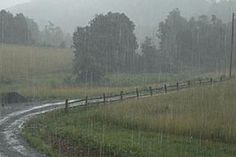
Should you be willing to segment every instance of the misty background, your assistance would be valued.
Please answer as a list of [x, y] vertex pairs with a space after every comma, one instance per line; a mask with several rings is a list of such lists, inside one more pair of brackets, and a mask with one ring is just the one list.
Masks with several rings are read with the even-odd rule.
[[[32, 0], [30, 1], [5, 1], [1, 7], [6, 9], [0, 12], [0, 31], [0, 43], [21, 45], [37, 47], [58, 48], [70, 48], [71, 54], [74, 53], [74, 59], [70, 60], [71, 68], [73, 60], [74, 73], [83, 79], [86, 83], [89, 77], [90, 82], [104, 79], [105, 75], [117, 73], [167, 73], [186, 73], [187, 71], [200, 73], [207, 72], [214, 72], [223, 74], [227, 73], [229, 62], [229, 58], [231, 34], [231, 18], [232, 14], [236, 9], [236, 1], [217, 0], [183, 0], [179, 1], [173, 0], [150, 0], [148, 1], [136, 0], [131, 1], [119, 0]], [[58, 50], [52, 50], [53, 53]], [[72, 72], [72, 68], [68, 71]]]
[[229, 1], [221, 1], [221, 2], [205, 0], [150, 0], [146, 1], [140, 0], [134, 0], [130, 1], [122, 0], [60, 0], [30, 0], [12, 1], [14, 0], [5, 1], [1, 1], [1, 9], [6, 8], [4, 9], [8, 10], [13, 13], [22, 13], [27, 16], [35, 20], [42, 29], [49, 21], [58, 26], [62, 28], [64, 31], [72, 34], [77, 26], [83, 26], [87, 24], [95, 15], [95, 14], [106, 13], [110, 11], [115, 12], [122, 12], [126, 14], [136, 25], [135, 31], [138, 39], [142, 41], [145, 39], [145, 36], [156, 36], [156, 32], [158, 25], [168, 14], [172, 10], [176, 8], [180, 9], [181, 13], [184, 17], [189, 18], [193, 16], [196, 17], [200, 15], [205, 14], [209, 15], [214, 14], [221, 19], [228, 21], [231, 17], [232, 11], [236, 8], [235, 1], [227, 2]]

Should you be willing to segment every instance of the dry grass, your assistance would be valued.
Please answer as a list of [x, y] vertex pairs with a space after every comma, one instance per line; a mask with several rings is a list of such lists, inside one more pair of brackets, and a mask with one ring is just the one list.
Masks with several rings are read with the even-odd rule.
[[[30, 121], [23, 130], [24, 137], [36, 148], [52, 156], [68, 155], [74, 151], [67, 150], [62, 152], [64, 145], [59, 142], [64, 140], [71, 144], [72, 150], [78, 150], [78, 148], [83, 148], [83, 156], [90, 155], [92, 150], [98, 153], [94, 156], [99, 156], [146, 157], [157, 157], [161, 156], [166, 157], [235, 157], [236, 151], [235, 142], [236, 144], [236, 99], [235, 95], [236, 91], [236, 79], [228, 82], [223, 83], [213, 86], [198, 87], [179, 92], [136, 100], [130, 100], [109, 104], [90, 107], [73, 108], [67, 113], [62, 110], [57, 111], [40, 116]], [[58, 147], [53, 147], [56, 143]]]
[[225, 142], [231, 142], [236, 143], [236, 99], [235, 95], [236, 91], [236, 80], [231, 81], [220, 85], [205, 87], [199, 87], [194, 89], [190, 89], [182, 92], [138, 100], [126, 101], [109, 106], [102, 107], [97, 110], [96, 117], [119, 125], [125, 127], [136, 128], [161, 132], [178, 135], [191, 136], [203, 139], [218, 140]]
[[73, 51], [70, 49], [45, 48], [37, 47], [18, 46], [14, 45], [8, 45], [0, 44], [0, 78], [4, 79], [17, 80], [30, 80], [34, 78], [35, 77], [39, 76], [43, 77], [45, 75], [52, 74], [60, 72], [70, 71], [72, 67], [73, 57]]
[[[96, 96], [100, 95], [104, 93], [108, 94], [113, 93], [118, 93], [122, 90], [134, 90], [134, 87], [113, 87], [113, 81], [110, 87], [88, 87], [81, 85], [72, 85], [67, 83], [67, 79], [71, 77], [72, 73], [73, 61], [73, 50], [69, 49], [48, 48], [38, 47], [23, 46], [0, 44], [0, 93], [10, 92], [14, 91], [18, 92], [23, 95], [28, 97], [44, 99], [53, 99], [76, 98], [88, 96]], [[135, 82], [138, 84], [144, 80], [139, 78], [139, 82]], [[126, 78], [122, 77], [125, 82], [128, 76]], [[116, 84], [124, 84], [120, 82]], [[133, 81], [127, 80], [131, 82]]]
[[55, 98], [67, 98], [71, 99], [78, 98], [83, 98], [87, 96], [102, 96], [104, 92], [106, 95], [117, 94], [124, 90], [128, 91], [130, 90], [134, 91], [136, 89], [133, 87], [95, 87], [77, 86], [73, 87], [69, 86], [65, 86], [57, 87], [53, 88], [49, 86], [36, 86], [30, 88], [20, 89], [19, 92], [28, 97], [31, 97], [36, 98], [40, 96], [40, 98], [48, 99]]

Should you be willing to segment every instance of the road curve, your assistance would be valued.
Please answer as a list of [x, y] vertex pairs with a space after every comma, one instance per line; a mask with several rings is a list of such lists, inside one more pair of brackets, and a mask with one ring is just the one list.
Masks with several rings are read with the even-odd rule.
[[[41, 114], [55, 110], [64, 108], [65, 106], [65, 102], [57, 102], [55, 103], [49, 103], [43, 104], [43, 105], [39, 103], [29, 104], [18, 104], [4, 107], [0, 107], [0, 157], [45, 157], [45, 155], [41, 154], [30, 147], [26, 142], [20, 135], [20, 132], [24, 123], [31, 118], [37, 115]], [[71, 100], [69, 101], [70, 107], [76, 107], [85, 105], [85, 100], [80, 101], [79, 99], [75, 100]], [[92, 100], [88, 101], [88, 103], [92, 105], [93, 104], [101, 103], [103, 102], [103, 98], [98, 98], [100, 99]], [[120, 100], [119, 96], [111, 98], [107, 98], [107, 102], [112, 102]], [[124, 98], [125, 99], [132, 98], [135, 96], [131, 95]]]
[[[0, 107], [0, 157], [43, 157], [46, 155], [41, 154], [29, 147], [29, 145], [24, 141], [20, 135], [20, 132], [22, 127], [25, 122], [34, 116], [48, 112], [58, 109], [63, 108], [65, 103], [63, 102], [58, 102], [54, 103], [49, 103], [41, 105], [38, 103], [33, 105], [31, 104], [18, 104], [14, 106], [12, 105], [13, 106]], [[83, 104], [81, 103], [77, 104], [73, 106], [78, 106]]]
[[[20, 132], [22, 127], [25, 122], [34, 116], [55, 110], [64, 108], [65, 106], [65, 102], [57, 102], [55, 103], [47, 103], [42, 105], [42, 103], [24, 104], [20, 104], [3, 107], [0, 107], [0, 157], [45, 157], [45, 155], [41, 154], [33, 149], [24, 141], [20, 135]], [[83, 100], [79, 101], [77, 98], [77, 100], [73, 100], [69, 101], [70, 107], [75, 107], [85, 105], [85, 100]], [[104, 99], [102, 98], [94, 99], [90, 100], [86, 103], [91, 104], [104, 103]], [[107, 97], [106, 102], [110, 102], [121, 101], [120, 96], [116, 96], [114, 97], [108, 98]], [[123, 99], [137, 98], [137, 96], [132, 94], [130, 95], [124, 96]], [[150, 97], [150, 95], [140, 95], [140, 97]], [[163, 91], [156, 94], [158, 97], [158, 95], [163, 93]], [[185, 89], [187, 87], [185, 87], [181, 89]]]

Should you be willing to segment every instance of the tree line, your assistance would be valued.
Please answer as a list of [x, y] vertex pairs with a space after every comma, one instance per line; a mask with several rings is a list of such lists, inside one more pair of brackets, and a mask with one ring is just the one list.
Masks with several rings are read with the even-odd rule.
[[29, 18], [25, 16], [21, 13], [14, 15], [12, 13], [8, 12], [5, 10], [1, 10], [0, 13], [0, 43], [12, 44], [31, 45], [41, 46], [54, 47], [63, 47], [70, 46], [71, 44], [70, 38], [71, 38], [69, 34], [64, 33], [60, 27], [54, 25], [54, 24], [50, 22], [45, 26], [43, 30], [40, 30], [38, 25], [34, 20]]
[[181, 16], [179, 9], [174, 9], [168, 16], [165, 21], [161, 22], [159, 25], [159, 29], [157, 34], [160, 41], [159, 46], [160, 52], [165, 55], [166, 61], [169, 65], [169, 70], [175, 72], [179, 72], [188, 69], [196, 70], [200, 72], [204, 71], [207, 72], [219, 71], [224, 69], [228, 66], [227, 61], [230, 50], [231, 30], [231, 23], [224, 23], [218, 18], [214, 15], [210, 17], [203, 15], [196, 18], [192, 17], [192, 18], [188, 20]]
[[90, 21], [88, 26], [82, 27], [78, 27], [73, 36], [73, 45], [75, 49], [75, 54], [74, 69], [75, 73], [81, 81], [95, 81], [100, 79], [105, 75], [111, 73], [147, 73], [170, 72], [176, 73], [188, 71], [195, 71], [200, 73], [205, 72], [217, 72], [225, 70], [228, 66], [228, 59], [230, 48], [231, 23], [224, 23], [214, 15], [210, 17], [203, 15], [196, 18], [194, 17], [187, 19], [183, 17], [178, 8], [170, 12], [166, 19], [159, 24], [158, 30], [156, 30], [156, 39], [146, 37], [145, 41], [139, 45], [138, 44], [134, 33], [135, 25], [124, 13], [114, 13], [110, 12], [104, 15], [105, 14], [96, 15], [96, 17]]

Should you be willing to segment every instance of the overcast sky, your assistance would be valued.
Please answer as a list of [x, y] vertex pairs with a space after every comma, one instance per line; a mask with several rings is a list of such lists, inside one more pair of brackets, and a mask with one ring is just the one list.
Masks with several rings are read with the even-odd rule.
[[3, 9], [8, 8], [17, 4], [28, 2], [31, 0], [0, 0], [0, 9]]

